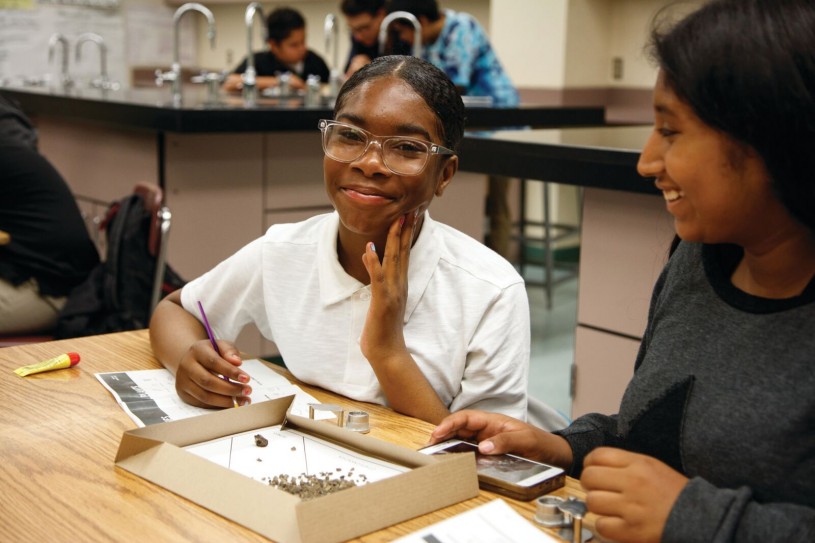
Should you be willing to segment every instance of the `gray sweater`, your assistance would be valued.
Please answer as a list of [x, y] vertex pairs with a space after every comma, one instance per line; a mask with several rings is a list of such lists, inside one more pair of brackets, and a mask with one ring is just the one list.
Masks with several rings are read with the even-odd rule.
[[624, 395], [618, 415], [588, 414], [558, 433], [570, 442], [576, 459], [570, 473], [579, 477], [586, 454], [599, 445], [614, 446], [654, 456], [691, 478], [669, 516], [662, 539], [664, 543], [773, 542], [815, 542], [815, 279], [800, 297], [782, 300], [761, 299], [735, 289], [729, 279], [742, 253], [736, 246], [681, 243], [659, 278], [653, 294], [647, 328], [637, 357], [634, 375]]

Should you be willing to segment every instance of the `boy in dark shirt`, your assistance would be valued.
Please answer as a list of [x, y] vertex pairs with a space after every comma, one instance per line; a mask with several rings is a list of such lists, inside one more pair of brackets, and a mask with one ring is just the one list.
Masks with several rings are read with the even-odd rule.
[[[253, 55], [257, 78], [257, 88], [261, 90], [279, 85], [279, 74], [290, 72], [289, 87], [294, 90], [304, 89], [307, 75], [317, 75], [323, 83], [329, 80], [329, 69], [323, 59], [306, 47], [305, 20], [299, 12], [290, 8], [278, 8], [271, 13], [267, 20], [268, 35], [266, 39], [270, 50], [254, 53]], [[227, 77], [223, 87], [225, 91], [239, 91], [242, 87], [241, 74], [247, 70], [247, 58]]]

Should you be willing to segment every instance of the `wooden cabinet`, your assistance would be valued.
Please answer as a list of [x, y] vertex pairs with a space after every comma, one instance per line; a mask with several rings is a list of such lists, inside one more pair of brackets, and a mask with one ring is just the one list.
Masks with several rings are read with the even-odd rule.
[[573, 418], [589, 412], [616, 413], [625, 387], [632, 376], [635, 358], [646, 324], [652, 288], [667, 259], [668, 249], [674, 234], [671, 217], [664, 209], [662, 196], [587, 188], [584, 193], [578, 304], [572, 414]]

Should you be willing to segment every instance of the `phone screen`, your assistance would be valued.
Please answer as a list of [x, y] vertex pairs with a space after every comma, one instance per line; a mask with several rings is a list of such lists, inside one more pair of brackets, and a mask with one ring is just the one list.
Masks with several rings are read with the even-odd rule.
[[512, 483], [518, 483], [536, 475], [552, 469], [550, 466], [530, 461], [520, 457], [505, 455], [484, 455], [479, 452], [476, 445], [465, 442], [460, 442], [433, 454], [475, 452], [478, 473]]

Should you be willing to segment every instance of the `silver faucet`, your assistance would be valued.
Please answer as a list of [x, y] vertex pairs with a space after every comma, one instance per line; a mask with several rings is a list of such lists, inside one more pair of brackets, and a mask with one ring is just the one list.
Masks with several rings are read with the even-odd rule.
[[90, 32], [86, 32], [79, 35], [75, 47], [75, 61], [79, 62], [81, 58], [81, 53], [82, 45], [86, 42], [91, 42], [96, 44], [99, 50], [100, 58], [100, 76], [94, 79], [90, 82], [91, 87], [98, 88], [104, 90], [114, 90], [119, 88], [118, 83], [112, 82], [109, 78], [107, 70], [107, 48], [102, 37], [98, 34]]
[[190, 78], [190, 82], [198, 84], [206, 84], [208, 89], [207, 104], [213, 105], [220, 102], [220, 88], [228, 73], [226, 70], [219, 72], [210, 72], [203, 69], [200, 74]]
[[68, 89], [74, 84], [68, 72], [69, 50], [69, 43], [66, 37], [59, 33], [55, 33], [50, 36], [48, 44], [48, 53], [49, 63], [53, 61], [56, 45], [59, 43], [62, 49], [61, 68], [61, 72], [60, 81], [64, 89]]
[[173, 103], [180, 106], [181, 100], [181, 73], [180, 58], [179, 35], [179, 23], [184, 14], [191, 11], [197, 11], [206, 17], [208, 22], [208, 36], [211, 48], [215, 49], [215, 41], [216, 33], [214, 16], [211, 11], [200, 3], [185, 3], [176, 10], [173, 17], [174, 25], [173, 48], [173, 63], [169, 72], [161, 72], [159, 69], [156, 73], [156, 84], [161, 87], [165, 81], [171, 82], [172, 88]]
[[324, 25], [325, 50], [327, 54], [330, 49], [333, 56], [329, 79], [329, 96], [334, 97], [338, 94], [340, 77], [339, 56], [338, 27], [336, 23], [336, 17], [333, 13], [325, 16]]
[[246, 7], [245, 14], [245, 23], [247, 35], [247, 64], [246, 69], [241, 76], [242, 84], [242, 94], [247, 105], [255, 105], [257, 100], [257, 75], [254, 60], [254, 56], [252, 47], [253, 43], [253, 23], [255, 16], [260, 17], [261, 21], [265, 21], [265, 19], [261, 5], [257, 2], [252, 2]]
[[399, 19], [406, 19], [414, 26], [414, 37], [412, 47], [412, 55], [421, 58], [422, 53], [421, 32], [421, 25], [416, 17], [412, 14], [406, 11], [394, 11], [386, 16], [381, 23], [379, 34], [379, 51], [380, 55], [384, 54], [388, 28], [393, 21]]

